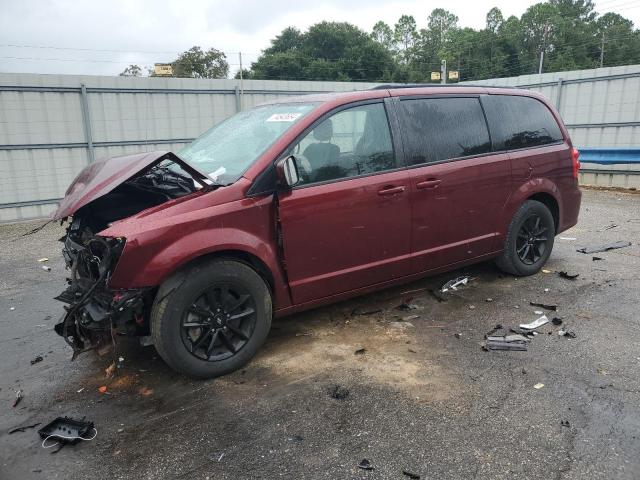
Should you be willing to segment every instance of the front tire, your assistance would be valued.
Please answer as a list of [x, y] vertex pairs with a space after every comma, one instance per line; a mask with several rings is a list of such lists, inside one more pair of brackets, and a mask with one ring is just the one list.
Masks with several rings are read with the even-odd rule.
[[[248, 363], [265, 341], [270, 330], [272, 315], [272, 302], [269, 289], [258, 273], [246, 264], [234, 260], [218, 259], [194, 265], [181, 274], [183, 279], [165, 295], [158, 294], [151, 313], [151, 334], [156, 349], [165, 362], [176, 371], [198, 378], [213, 378], [235, 371]], [[167, 281], [175, 283], [175, 278]]]
[[496, 260], [496, 264], [502, 271], [518, 276], [525, 276], [532, 275], [538, 272], [546, 262], [550, 255], [554, 244], [555, 224], [553, 216], [546, 205], [534, 200], [526, 200], [518, 210], [510, 223], [502, 255]]

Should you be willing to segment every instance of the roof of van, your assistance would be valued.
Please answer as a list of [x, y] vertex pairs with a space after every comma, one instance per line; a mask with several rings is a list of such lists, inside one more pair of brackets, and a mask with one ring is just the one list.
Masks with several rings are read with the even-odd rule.
[[317, 102], [323, 103], [328, 102], [345, 103], [353, 101], [372, 99], [393, 96], [424, 94], [458, 94], [462, 93], [471, 94], [528, 92], [516, 87], [490, 86], [462, 84], [383, 84], [366, 90], [358, 90], [343, 92], [329, 92], [323, 93], [319, 92], [305, 95], [296, 95], [288, 97], [282, 97], [265, 102], [263, 104], [288, 103]]

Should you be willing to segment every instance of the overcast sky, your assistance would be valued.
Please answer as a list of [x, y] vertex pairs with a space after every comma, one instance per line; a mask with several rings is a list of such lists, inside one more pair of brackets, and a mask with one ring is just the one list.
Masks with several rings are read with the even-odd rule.
[[[173, 0], [0, 0], [0, 72], [54, 73], [116, 75], [131, 63], [147, 66], [172, 60], [181, 52], [196, 44], [204, 48], [214, 47], [226, 53], [233, 73], [238, 69], [238, 52], [242, 52], [245, 65], [256, 58], [274, 36], [287, 26], [295, 26], [302, 30], [322, 20], [347, 21], [367, 31], [380, 19], [392, 26], [403, 13], [415, 16], [419, 28], [424, 27], [431, 9], [439, 7], [446, 8], [459, 16], [461, 26], [483, 28], [487, 11], [494, 6], [500, 7], [506, 19], [510, 15], [520, 16], [534, 0], [513, 0], [470, 1], [466, 0], [427, 1], [327, 0]], [[640, 25], [640, 0], [600, 0], [595, 2], [597, 12], [615, 11]]]

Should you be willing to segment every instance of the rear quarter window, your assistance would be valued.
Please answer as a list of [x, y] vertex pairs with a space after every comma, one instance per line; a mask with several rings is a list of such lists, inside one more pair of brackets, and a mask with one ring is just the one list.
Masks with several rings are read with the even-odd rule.
[[399, 104], [403, 140], [407, 162], [411, 165], [427, 164], [452, 159], [487, 153], [491, 150], [490, 137], [478, 97], [450, 97], [448, 98], [438, 98], [402, 99]]
[[561, 130], [551, 112], [542, 102], [534, 98], [522, 96], [496, 95], [483, 96], [482, 101], [493, 140], [493, 149], [499, 151], [534, 147], [562, 141], [563, 137]]

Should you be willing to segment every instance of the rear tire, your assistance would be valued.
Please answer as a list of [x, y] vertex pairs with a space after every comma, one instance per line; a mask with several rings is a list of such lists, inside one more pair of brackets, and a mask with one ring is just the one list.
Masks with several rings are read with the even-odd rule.
[[200, 378], [214, 378], [239, 369], [250, 361], [265, 341], [270, 330], [272, 315], [272, 302], [270, 292], [262, 278], [249, 265], [233, 260], [219, 259], [198, 264], [181, 273], [183, 279], [176, 285], [176, 279], [167, 280], [172, 286], [165, 295], [161, 286], [151, 313], [151, 334], [157, 352], [171, 368], [181, 373]]
[[526, 200], [514, 216], [509, 226], [502, 255], [495, 262], [499, 269], [507, 273], [518, 276], [525, 276], [532, 275], [538, 272], [546, 262], [550, 255], [554, 244], [555, 224], [553, 216], [546, 205], [534, 200]]

